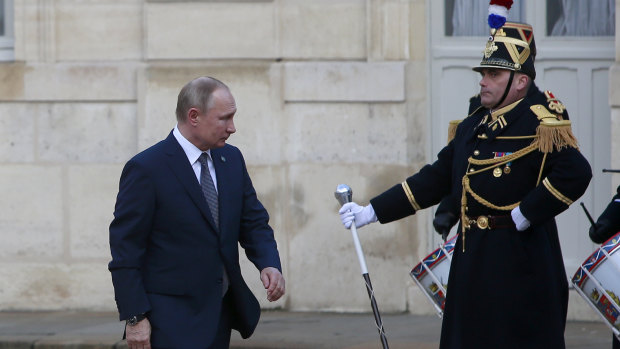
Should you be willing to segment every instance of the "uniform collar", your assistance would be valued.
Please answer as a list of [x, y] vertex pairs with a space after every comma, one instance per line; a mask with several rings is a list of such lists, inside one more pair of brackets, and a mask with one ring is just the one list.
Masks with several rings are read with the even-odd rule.
[[510, 113], [525, 99], [522, 98], [506, 106], [486, 114], [481, 122], [481, 126], [485, 129], [484, 133], [478, 137], [485, 139], [492, 140], [505, 130], [512, 122], [518, 118], [521, 113], [518, 112], [514, 113]]

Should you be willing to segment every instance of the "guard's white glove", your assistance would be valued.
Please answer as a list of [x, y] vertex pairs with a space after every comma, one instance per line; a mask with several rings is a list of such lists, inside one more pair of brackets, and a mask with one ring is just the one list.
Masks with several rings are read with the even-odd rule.
[[521, 213], [520, 208], [518, 205], [516, 208], [515, 208], [511, 211], [511, 215], [512, 219], [515, 224], [517, 230], [519, 231], [523, 231], [530, 227], [530, 221]]
[[359, 228], [363, 226], [377, 221], [377, 217], [373, 208], [372, 205], [365, 206], [361, 206], [354, 202], [350, 202], [343, 205], [339, 211], [340, 217], [343, 224], [349, 230], [354, 220], [357, 228]]

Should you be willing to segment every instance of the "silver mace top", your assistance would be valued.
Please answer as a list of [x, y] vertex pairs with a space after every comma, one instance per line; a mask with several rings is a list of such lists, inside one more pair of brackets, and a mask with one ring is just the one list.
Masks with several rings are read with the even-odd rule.
[[334, 195], [340, 204], [340, 205], [344, 205], [344, 204], [352, 201], [352, 190], [348, 185], [344, 184], [339, 184], [336, 189]]

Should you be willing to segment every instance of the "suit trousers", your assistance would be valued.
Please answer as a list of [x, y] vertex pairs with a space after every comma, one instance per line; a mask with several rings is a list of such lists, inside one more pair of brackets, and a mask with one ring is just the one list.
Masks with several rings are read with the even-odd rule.
[[230, 343], [233, 309], [232, 298], [230, 292], [226, 292], [223, 298], [222, 303], [222, 310], [221, 310], [219, 323], [215, 338], [212, 344], [207, 349], [228, 349]]
[[[203, 347], [206, 349], [228, 349], [230, 345], [231, 330], [234, 308], [231, 294], [228, 291], [223, 298], [222, 302], [222, 306], [219, 318], [219, 323], [216, 335], [213, 341], [208, 347]], [[159, 347], [152, 346], [152, 349], [177, 349], [177, 348]], [[184, 348], [178, 348], [179, 349], [186, 349]]]

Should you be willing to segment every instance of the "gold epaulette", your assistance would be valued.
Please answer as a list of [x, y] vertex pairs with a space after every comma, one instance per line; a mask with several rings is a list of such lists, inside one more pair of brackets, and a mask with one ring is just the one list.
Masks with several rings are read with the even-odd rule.
[[570, 120], [561, 120], [561, 116], [552, 113], [542, 105], [532, 105], [530, 108], [537, 117], [540, 122], [536, 132], [537, 136], [537, 141], [539, 150], [544, 153], [551, 153], [554, 149], [558, 151], [565, 147], [572, 147], [577, 148], [578, 144], [576, 139], [572, 132]]
[[454, 138], [456, 134], [456, 130], [458, 126], [462, 121], [463, 120], [453, 120], [449, 122], [448, 134], [447, 143], [450, 143]]

